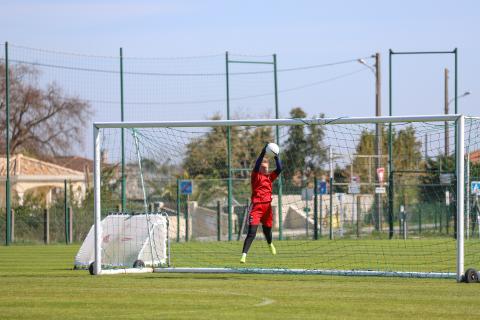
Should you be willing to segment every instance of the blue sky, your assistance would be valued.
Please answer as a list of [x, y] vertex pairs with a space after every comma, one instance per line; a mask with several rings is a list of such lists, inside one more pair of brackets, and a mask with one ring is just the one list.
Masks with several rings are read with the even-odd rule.
[[[388, 111], [388, 49], [399, 51], [422, 50], [449, 50], [459, 47], [459, 94], [468, 90], [472, 94], [459, 100], [459, 112], [480, 116], [480, 82], [477, 77], [480, 70], [480, 2], [476, 1], [224, 1], [10, 1], [0, 0], [0, 41], [37, 48], [94, 55], [118, 56], [119, 47], [124, 47], [126, 57], [168, 57], [222, 54], [226, 51], [242, 54], [267, 55], [277, 53], [279, 69], [366, 57], [378, 51], [382, 56], [382, 108], [385, 115]], [[351, 72], [360, 71], [347, 77], [280, 94], [280, 115], [286, 118], [291, 107], [302, 106], [310, 115], [322, 112], [329, 116], [374, 116], [374, 79], [370, 71], [356, 62], [338, 67], [316, 69], [310, 73], [279, 73], [279, 90], [285, 90], [326, 80]], [[426, 56], [418, 57], [394, 56], [394, 114], [430, 114], [443, 112], [443, 68], [451, 69], [450, 97], [453, 97], [453, 56]], [[211, 106], [177, 108], [154, 109], [131, 113], [131, 118], [155, 115], [162, 119], [189, 119], [204, 118], [218, 111], [224, 113], [223, 104]], [[233, 104], [233, 113], [263, 116], [273, 112], [273, 105], [270, 100]], [[252, 89], [243, 82], [238, 97], [260, 88], [270, 91], [272, 82], [253, 83], [256, 87]], [[96, 109], [94, 120], [112, 120], [112, 113]], [[147, 95], [152, 102], [160, 99], [152, 86]], [[132, 101], [141, 100], [133, 90], [124, 99]], [[246, 69], [234, 66], [234, 71], [259, 70], [251, 66]], [[223, 65], [216, 65], [211, 70], [222, 70]], [[184, 100], [190, 100], [189, 94], [182, 93]], [[219, 92], [224, 92], [221, 81]]]

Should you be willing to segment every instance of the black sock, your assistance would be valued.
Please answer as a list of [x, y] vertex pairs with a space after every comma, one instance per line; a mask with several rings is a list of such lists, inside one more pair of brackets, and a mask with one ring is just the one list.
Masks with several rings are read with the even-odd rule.
[[272, 242], [272, 229], [271, 227], [267, 227], [263, 225], [262, 226], [263, 233], [268, 244], [271, 244]]
[[243, 251], [241, 252], [245, 253], [248, 253], [248, 251], [252, 243], [255, 238], [257, 231], [258, 225], [249, 225], [248, 233], [246, 238], [244, 242]]

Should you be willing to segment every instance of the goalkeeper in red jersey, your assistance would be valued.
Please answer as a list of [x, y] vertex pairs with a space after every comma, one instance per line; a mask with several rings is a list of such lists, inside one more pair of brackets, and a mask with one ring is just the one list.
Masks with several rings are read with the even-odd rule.
[[262, 230], [271, 252], [274, 256], [276, 254], [276, 250], [272, 242], [272, 224], [273, 220], [271, 203], [272, 199], [272, 184], [282, 171], [281, 163], [278, 155], [273, 152], [276, 165], [276, 168], [273, 172], [269, 173], [269, 160], [265, 156], [268, 144], [262, 149], [251, 175], [251, 189], [252, 187], [251, 204], [249, 214], [249, 224], [248, 233], [243, 246], [242, 256], [240, 262], [245, 264], [246, 260], [246, 256], [252, 243], [255, 238], [259, 223], [262, 223]]

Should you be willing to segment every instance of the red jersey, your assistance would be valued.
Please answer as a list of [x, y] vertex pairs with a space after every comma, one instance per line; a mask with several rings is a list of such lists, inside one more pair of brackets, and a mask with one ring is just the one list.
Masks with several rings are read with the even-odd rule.
[[252, 203], [262, 203], [271, 202], [272, 198], [272, 183], [278, 176], [278, 172], [274, 171], [269, 174], [265, 174], [258, 172], [253, 171], [251, 175], [251, 182], [252, 192], [251, 199]]

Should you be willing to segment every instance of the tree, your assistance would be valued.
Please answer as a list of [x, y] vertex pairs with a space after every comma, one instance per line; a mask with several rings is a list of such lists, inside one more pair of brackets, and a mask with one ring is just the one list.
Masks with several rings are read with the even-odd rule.
[[[438, 155], [436, 158], [428, 158], [425, 166], [426, 174], [422, 175], [420, 179], [423, 185], [428, 186], [422, 189], [421, 195], [424, 202], [438, 202], [443, 200], [446, 186], [442, 186], [440, 182], [440, 173], [455, 173], [455, 157], [453, 156]], [[451, 185], [450, 188], [454, 185]]]
[[[307, 145], [307, 140], [305, 135], [304, 126], [298, 125], [300, 126], [291, 126], [288, 130], [288, 137], [285, 142], [282, 160], [286, 169], [283, 174], [285, 178], [285, 181], [292, 181], [295, 176], [304, 174], [305, 169], [305, 165]], [[304, 118], [308, 115], [299, 107], [291, 109], [290, 114], [291, 118]]]
[[[292, 183], [297, 185], [304, 175], [310, 180], [314, 175], [318, 175], [322, 172], [322, 168], [327, 160], [327, 148], [323, 145], [324, 133], [323, 125], [314, 125], [302, 126], [289, 126], [288, 133], [288, 137], [284, 145], [284, 150], [282, 154], [282, 159], [286, 169], [283, 174], [287, 183]], [[301, 107], [295, 107], [290, 112], [291, 118], [306, 118], [307, 114]], [[321, 113], [319, 117], [325, 117]]]
[[[361, 182], [375, 181], [375, 177], [376, 171], [374, 158], [377, 153], [375, 149], [375, 131], [364, 129], [360, 135], [359, 141], [356, 147], [355, 154], [352, 164], [353, 166], [353, 175], [360, 177]], [[381, 150], [381, 154], [384, 156], [388, 154], [388, 134], [384, 126], [382, 126], [381, 139], [382, 143]], [[380, 162], [379, 161], [380, 167], [386, 168], [388, 166], [386, 157], [381, 157]]]
[[[321, 169], [328, 159], [327, 150], [323, 142], [324, 136], [324, 127], [320, 125], [309, 125], [308, 127], [309, 133], [306, 138], [306, 142], [308, 147], [306, 154], [307, 155], [306, 164], [307, 168], [312, 172], [317, 175], [321, 173]], [[324, 114], [321, 114], [317, 117], [324, 118]]]
[[[212, 127], [210, 131], [196, 137], [186, 145], [186, 157], [183, 163], [184, 170], [188, 172], [191, 177], [195, 177], [200, 175], [212, 178], [228, 178], [227, 165], [227, 131], [226, 127]], [[231, 130], [231, 137], [232, 143], [236, 138], [236, 130]], [[211, 118], [211, 120], [219, 120], [220, 116], [216, 115]]]
[[[91, 107], [88, 102], [82, 100], [78, 97], [66, 95], [56, 83], [48, 83], [44, 89], [39, 84], [39, 72], [36, 68], [24, 65], [18, 65], [9, 68], [10, 118], [10, 150], [11, 154], [22, 152], [29, 155], [38, 156], [53, 156], [71, 151], [74, 146], [83, 144], [83, 130], [91, 114]], [[0, 102], [0, 131], [5, 135], [6, 125], [5, 111], [7, 102], [3, 98]], [[5, 97], [6, 89], [5, 79], [3, 76], [0, 81], [0, 95]], [[5, 65], [0, 63], [0, 74], [5, 74]], [[5, 143], [3, 138], [0, 142], [0, 147], [5, 151]]]
[[[422, 160], [421, 149], [421, 142], [415, 135], [415, 128], [412, 126], [408, 126], [399, 130], [393, 130], [392, 135], [392, 150], [393, 166], [394, 170], [395, 200], [397, 204], [406, 202], [411, 205], [419, 200], [419, 191], [420, 179], [418, 171], [424, 169], [425, 164]], [[362, 181], [369, 181], [371, 177], [374, 182], [375, 178], [368, 176], [370, 171], [376, 174], [374, 167], [368, 168], [375, 163], [367, 158], [359, 156], [372, 156], [376, 154], [374, 148], [375, 132], [371, 130], [364, 130], [361, 134], [356, 149], [356, 153], [352, 163], [354, 170], [354, 174], [360, 176]], [[382, 155], [388, 154], [388, 131], [382, 130]], [[386, 159], [382, 158], [381, 163], [383, 167], [387, 166]], [[369, 191], [373, 192], [373, 185]]]

